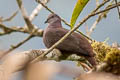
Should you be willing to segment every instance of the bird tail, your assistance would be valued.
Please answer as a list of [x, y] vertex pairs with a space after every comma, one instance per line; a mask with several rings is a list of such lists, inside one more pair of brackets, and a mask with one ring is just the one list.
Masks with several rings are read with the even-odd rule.
[[94, 57], [90, 57], [86, 56], [85, 57], [94, 68], [96, 65], [96, 61]]

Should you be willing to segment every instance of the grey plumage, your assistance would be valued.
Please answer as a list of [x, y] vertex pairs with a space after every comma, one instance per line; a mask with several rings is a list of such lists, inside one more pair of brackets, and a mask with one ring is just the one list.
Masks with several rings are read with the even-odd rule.
[[[81, 35], [75, 32], [73, 33], [66, 39], [60, 44], [55, 48], [57, 48], [62, 51], [75, 53], [81, 56], [84, 56], [94, 67], [96, 64], [96, 62], [94, 58], [94, 53], [92, 48], [90, 44], [87, 39], [86, 39]], [[48, 17], [47, 21], [45, 22], [50, 24], [48, 26], [44, 31], [43, 37], [43, 41], [46, 47], [49, 48], [53, 45], [65, 35], [69, 30], [66, 29], [62, 27], [61, 22], [61, 21], [60, 17], [55, 14], [50, 14]]]

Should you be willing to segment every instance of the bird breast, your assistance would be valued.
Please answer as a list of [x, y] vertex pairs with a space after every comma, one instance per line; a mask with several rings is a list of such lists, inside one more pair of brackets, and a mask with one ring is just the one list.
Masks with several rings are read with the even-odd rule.
[[[43, 35], [43, 41], [46, 47], [49, 48], [57, 42], [62, 36], [60, 36], [55, 30], [57, 29], [51, 28], [46, 28]], [[59, 36], [59, 37], [58, 38], [58, 36]]]

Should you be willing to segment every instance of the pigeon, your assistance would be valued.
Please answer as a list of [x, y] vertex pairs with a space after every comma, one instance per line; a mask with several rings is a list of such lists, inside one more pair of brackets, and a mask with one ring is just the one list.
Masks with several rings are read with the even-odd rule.
[[[85, 57], [92, 66], [96, 66], [96, 62], [94, 57], [95, 55], [94, 51], [93, 53], [93, 47], [92, 49], [91, 45], [85, 37], [80, 34], [76, 32], [74, 32], [66, 38], [63, 42], [56, 47], [58, 49], [62, 52], [67, 52], [76, 53], [77, 55]], [[43, 41], [46, 47], [49, 48], [62, 38], [63, 36], [69, 32], [69, 30], [62, 27], [61, 20], [61, 19], [58, 15], [54, 14], [50, 14], [45, 22], [46, 23], [48, 23], [48, 25], [45, 29], [43, 35]]]

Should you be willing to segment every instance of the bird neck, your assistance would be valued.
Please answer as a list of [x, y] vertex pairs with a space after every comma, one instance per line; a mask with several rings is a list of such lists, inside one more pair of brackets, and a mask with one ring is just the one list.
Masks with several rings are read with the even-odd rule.
[[62, 27], [61, 21], [58, 20], [54, 22], [49, 24], [48, 27], [51, 28], [58, 28]]

